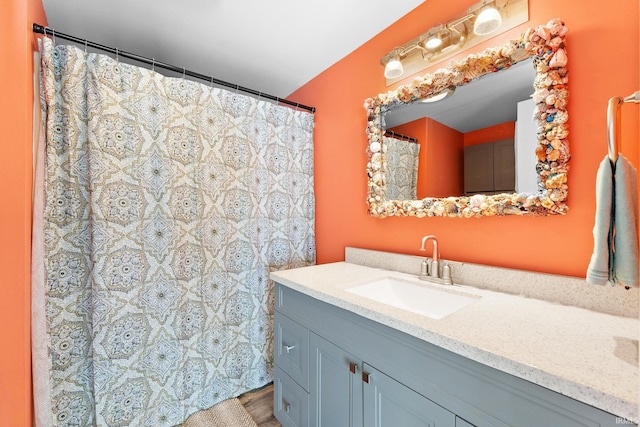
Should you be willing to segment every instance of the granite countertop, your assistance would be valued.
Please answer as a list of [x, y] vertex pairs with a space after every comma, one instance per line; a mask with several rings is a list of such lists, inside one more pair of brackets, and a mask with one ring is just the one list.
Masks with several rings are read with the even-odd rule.
[[[602, 313], [578, 307], [463, 285], [437, 285], [418, 280], [415, 275], [343, 262], [271, 272], [271, 278], [277, 282], [297, 291], [393, 328], [460, 355], [560, 393], [623, 418], [637, 422], [638, 412], [638, 341], [639, 319]], [[421, 284], [481, 296], [478, 300], [441, 319], [432, 319], [371, 300], [346, 291], [348, 288], [389, 276], [405, 279]]]

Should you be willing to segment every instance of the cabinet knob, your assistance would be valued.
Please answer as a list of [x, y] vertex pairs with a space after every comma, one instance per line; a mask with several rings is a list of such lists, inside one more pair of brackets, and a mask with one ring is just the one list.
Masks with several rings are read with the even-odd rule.
[[295, 346], [293, 345], [290, 346], [285, 344], [283, 345], [284, 349], [285, 347], [286, 353], [290, 353], [291, 350], [295, 348]]
[[354, 374], [358, 371], [357, 370], [358, 365], [356, 363], [352, 362], [350, 362], [349, 365], [349, 369], [352, 374]]
[[370, 381], [370, 374], [366, 372], [362, 372], [362, 380], [366, 383], [368, 384]]
[[289, 413], [291, 405], [285, 400], [283, 400], [283, 408], [286, 413]]

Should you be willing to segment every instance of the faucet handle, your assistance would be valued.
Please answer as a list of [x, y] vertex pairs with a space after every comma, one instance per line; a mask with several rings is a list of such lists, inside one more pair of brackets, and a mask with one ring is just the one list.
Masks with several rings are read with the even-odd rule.
[[443, 266], [442, 271], [442, 278], [445, 282], [447, 284], [453, 284], [451, 274], [451, 267], [447, 264], [449, 263], [445, 263]]
[[423, 276], [428, 276], [429, 272], [429, 266], [427, 260], [427, 258], [424, 258], [422, 263], [421, 266], [421, 271], [420, 275]]

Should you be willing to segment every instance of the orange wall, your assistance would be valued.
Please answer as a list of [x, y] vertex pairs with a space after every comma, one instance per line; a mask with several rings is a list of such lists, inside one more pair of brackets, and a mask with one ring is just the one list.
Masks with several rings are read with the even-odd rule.
[[507, 139], [513, 139], [515, 136], [515, 122], [507, 122], [500, 124], [468, 132], [464, 134], [464, 147], [468, 146]]
[[[594, 186], [597, 167], [606, 153], [606, 105], [611, 96], [625, 96], [640, 88], [639, 69], [639, 6], [637, 0], [618, 0], [613, 7], [605, 7], [599, 2], [559, 2], [555, 0], [529, 0], [529, 22], [492, 39], [483, 46], [499, 44], [517, 36], [527, 27], [540, 25], [555, 17], [563, 18], [569, 29], [567, 41], [570, 99], [568, 107], [570, 115], [570, 140], [572, 156], [569, 178], [569, 213], [564, 216], [534, 217], [494, 217], [467, 219], [451, 218], [369, 218], [366, 208], [366, 118], [362, 103], [365, 99], [387, 90], [379, 60], [390, 50], [430, 28], [457, 15], [477, 0], [429, 0], [298, 90], [290, 96], [297, 101], [317, 107], [315, 131], [316, 217], [317, 262], [322, 263], [343, 260], [345, 245], [419, 255], [420, 238], [432, 233], [439, 237], [441, 256], [449, 259], [584, 277], [593, 247], [592, 232], [595, 208]], [[622, 110], [623, 134], [622, 152], [633, 161], [638, 162], [638, 105], [626, 104]]]
[[462, 195], [464, 190], [463, 179], [463, 169], [464, 165], [463, 148], [463, 141], [464, 135], [456, 130], [431, 119], [427, 119], [427, 140], [429, 141], [427, 154], [428, 158], [426, 176], [428, 182], [426, 196], [439, 197], [445, 197], [453, 195]]
[[32, 127], [33, 83], [32, 84], [34, 39], [31, 29], [32, 22], [46, 23], [41, 0], [1, 0], [0, 5], [0, 26], [2, 33], [0, 68], [0, 151], [0, 196], [3, 204], [0, 212], [0, 307], [0, 426], [32, 426], [30, 343], [30, 262]]
[[[443, 197], [455, 194], [463, 194], [462, 170], [463, 166], [463, 134], [429, 118], [422, 118], [394, 127], [392, 131], [417, 138], [420, 145], [418, 168], [417, 198], [434, 197]], [[446, 180], [442, 177], [450, 177]]]

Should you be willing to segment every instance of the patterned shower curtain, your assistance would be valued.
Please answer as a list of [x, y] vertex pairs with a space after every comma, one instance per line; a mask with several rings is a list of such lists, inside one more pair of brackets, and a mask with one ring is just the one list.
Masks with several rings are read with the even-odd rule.
[[55, 45], [48, 38], [42, 39], [43, 170], [35, 195], [33, 291], [34, 391], [39, 426], [175, 426], [193, 412], [272, 381], [273, 287], [267, 275], [273, 270], [314, 264], [313, 115], [180, 78], [172, 78], [69, 46]]
[[418, 168], [420, 145], [416, 143], [410, 142], [396, 138], [383, 136], [383, 141], [386, 146], [387, 176], [385, 194], [386, 200], [412, 200], [417, 199], [417, 190]]

